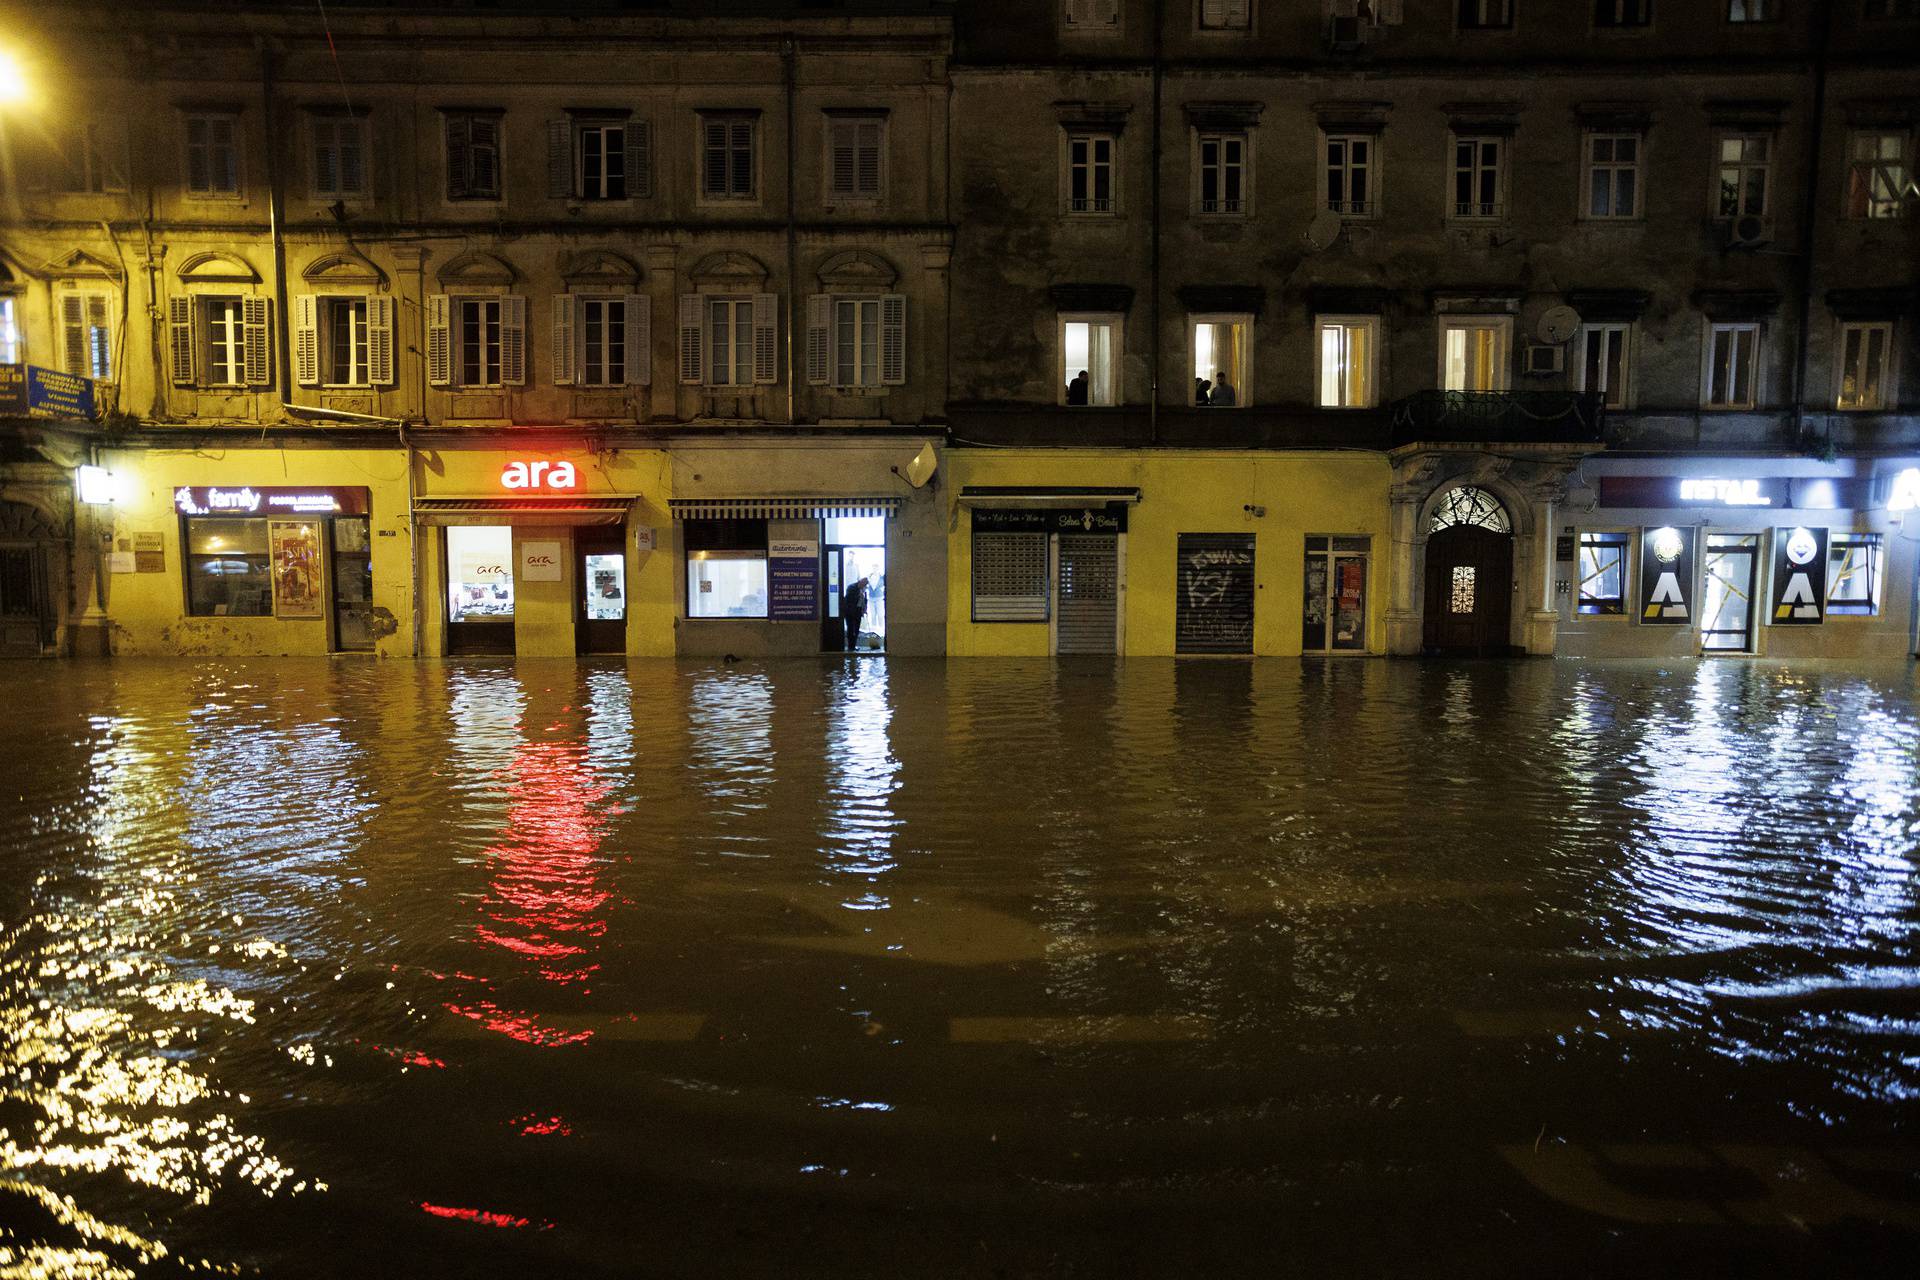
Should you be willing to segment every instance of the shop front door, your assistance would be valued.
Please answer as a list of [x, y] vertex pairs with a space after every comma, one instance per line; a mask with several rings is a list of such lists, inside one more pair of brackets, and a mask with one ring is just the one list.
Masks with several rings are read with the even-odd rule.
[[1058, 534], [1056, 653], [1113, 655], [1117, 651], [1118, 589], [1119, 582], [1118, 539], [1111, 534]]
[[623, 534], [618, 528], [576, 528], [574, 542], [577, 556], [576, 647], [580, 654], [625, 654], [626, 648], [627, 600]]
[[45, 584], [45, 558], [39, 546], [0, 545], [0, 657], [30, 657], [39, 655], [45, 637], [52, 633], [52, 621], [48, 614]]
[[1703, 652], [1750, 653], [1753, 649], [1754, 598], [1759, 544], [1759, 535], [1709, 535], [1704, 565], [1705, 586], [1701, 638]]
[[1430, 653], [1479, 656], [1504, 654], [1510, 651], [1509, 627], [1512, 589], [1513, 535], [1471, 525], [1454, 525], [1433, 533], [1427, 542], [1423, 647]]

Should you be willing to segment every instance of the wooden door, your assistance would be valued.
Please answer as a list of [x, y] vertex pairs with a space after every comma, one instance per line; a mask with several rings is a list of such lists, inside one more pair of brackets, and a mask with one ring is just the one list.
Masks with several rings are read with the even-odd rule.
[[1473, 655], [1501, 655], [1511, 652], [1509, 633], [1512, 590], [1513, 536], [1465, 525], [1449, 527], [1432, 535], [1427, 543], [1425, 585], [1424, 647], [1428, 652]]

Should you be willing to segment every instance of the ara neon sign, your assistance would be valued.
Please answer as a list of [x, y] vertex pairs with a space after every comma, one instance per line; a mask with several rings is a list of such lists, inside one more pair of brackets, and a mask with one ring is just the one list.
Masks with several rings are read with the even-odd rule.
[[577, 473], [574, 464], [568, 461], [550, 462], [542, 460], [514, 460], [507, 463], [501, 475], [501, 483], [504, 488], [515, 490], [536, 489], [559, 490], [571, 490], [577, 487]]

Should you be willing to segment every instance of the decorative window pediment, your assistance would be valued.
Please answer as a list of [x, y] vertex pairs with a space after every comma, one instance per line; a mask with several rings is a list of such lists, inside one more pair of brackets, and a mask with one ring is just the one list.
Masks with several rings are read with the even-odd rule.
[[57, 279], [109, 279], [117, 282], [123, 277], [119, 267], [110, 261], [83, 250], [76, 249], [47, 263], [42, 274]]
[[259, 284], [261, 279], [258, 272], [243, 259], [236, 255], [221, 251], [207, 251], [192, 256], [183, 261], [177, 271], [179, 278], [185, 283]]
[[303, 270], [301, 277], [319, 293], [330, 287], [383, 288], [387, 282], [383, 272], [365, 257], [349, 252], [339, 252], [320, 257]]
[[503, 260], [488, 253], [473, 251], [454, 258], [440, 268], [437, 278], [443, 288], [462, 286], [490, 286], [503, 287], [512, 285], [517, 277], [513, 268]]
[[629, 291], [641, 280], [641, 270], [627, 258], [611, 251], [589, 250], [574, 255], [563, 265], [562, 276], [571, 291], [601, 289]]
[[724, 251], [707, 256], [695, 265], [688, 276], [695, 285], [749, 292], [761, 292], [769, 274], [765, 266], [750, 255], [738, 252]]
[[849, 250], [831, 256], [820, 267], [817, 274], [820, 283], [825, 289], [861, 292], [884, 292], [890, 290], [898, 278], [898, 271], [883, 258], [873, 253], [861, 250]]

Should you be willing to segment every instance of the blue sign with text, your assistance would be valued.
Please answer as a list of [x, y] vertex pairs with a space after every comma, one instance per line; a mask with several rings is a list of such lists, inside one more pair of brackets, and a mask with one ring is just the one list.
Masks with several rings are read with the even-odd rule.
[[817, 541], [773, 539], [769, 542], [768, 573], [769, 587], [768, 598], [770, 620], [815, 621], [819, 618], [819, 545]]
[[0, 366], [0, 415], [29, 415], [35, 417], [93, 419], [96, 412], [94, 381], [88, 378], [36, 366], [13, 364]]

